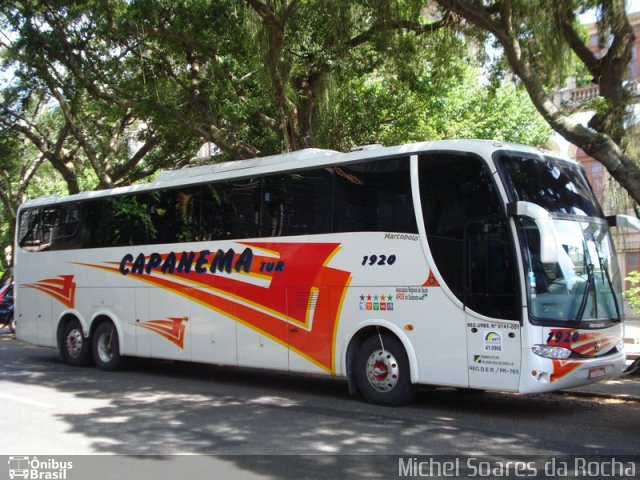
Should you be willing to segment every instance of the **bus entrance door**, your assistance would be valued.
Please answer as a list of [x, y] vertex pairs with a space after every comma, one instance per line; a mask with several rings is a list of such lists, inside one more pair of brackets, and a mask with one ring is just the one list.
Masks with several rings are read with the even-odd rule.
[[465, 286], [464, 299], [466, 315], [467, 339], [467, 357], [470, 388], [488, 388], [510, 390], [518, 390], [521, 355], [521, 326], [519, 320], [517, 277], [510, 242], [503, 223], [491, 218], [484, 218], [467, 225], [465, 235]]

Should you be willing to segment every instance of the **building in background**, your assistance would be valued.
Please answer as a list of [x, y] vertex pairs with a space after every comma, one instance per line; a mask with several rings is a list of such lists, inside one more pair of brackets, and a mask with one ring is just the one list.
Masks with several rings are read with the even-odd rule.
[[[600, 163], [586, 154], [583, 150], [558, 139], [556, 143], [556, 149], [562, 153], [574, 159], [582, 165], [598, 199], [603, 207], [606, 215], [624, 213], [635, 215], [634, 203]], [[554, 102], [559, 106], [576, 108], [575, 118], [582, 123], [586, 124], [594, 113], [583, 110], [579, 107], [598, 97], [599, 91], [598, 85], [592, 83], [583, 86], [577, 85], [575, 78], [569, 78], [566, 87], [554, 93]], [[620, 267], [623, 278], [633, 271], [640, 270], [640, 233], [613, 229]], [[640, 12], [629, 14], [629, 19], [634, 28], [636, 35], [635, 43], [628, 69], [628, 81], [633, 89], [640, 93]], [[588, 44], [590, 49], [598, 54], [602, 49], [596, 23], [587, 25], [588, 33]], [[638, 316], [626, 306], [624, 307], [628, 316]]]

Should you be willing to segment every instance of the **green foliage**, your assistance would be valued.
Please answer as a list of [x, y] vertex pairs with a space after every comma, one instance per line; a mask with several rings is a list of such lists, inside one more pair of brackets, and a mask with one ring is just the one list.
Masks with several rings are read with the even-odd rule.
[[[509, 7], [508, 14], [515, 39], [519, 42], [520, 53], [539, 74], [539, 79], [546, 88], [554, 90], [565, 85], [568, 77], [575, 77], [580, 86], [593, 82], [593, 78], [567, 42], [563, 34], [563, 22], [566, 21], [578, 32], [584, 43], [588, 41], [586, 27], [580, 24], [580, 15], [588, 11], [597, 9], [598, 1], [586, 0], [512, 0], [503, 4]], [[484, 58], [485, 62], [491, 66], [492, 74], [500, 77], [510, 70], [509, 64], [499, 43], [483, 29], [469, 29], [464, 34], [489, 47], [484, 52], [495, 58]]]
[[137, 243], [134, 239], [140, 239], [153, 238], [158, 234], [152, 220], [149, 205], [140, 201], [138, 197], [134, 196], [128, 196], [126, 197], [114, 197], [107, 200], [107, 204], [114, 217], [106, 220], [111, 223], [110, 228], [113, 233], [113, 238], [116, 243], [122, 245]]
[[[444, 14], [457, 15], [461, 21], [456, 25], [461, 35], [471, 34], [485, 41], [492, 39], [495, 53], [500, 57], [493, 64], [500, 74], [509, 71], [523, 83], [536, 107], [556, 132], [605, 166], [613, 178], [630, 193], [636, 202], [640, 202], [640, 171], [634, 158], [624, 148], [629, 142], [629, 125], [637, 122], [635, 84], [629, 77], [631, 63], [636, 61], [636, 18], [627, 11], [629, 2], [622, 0], [510, 0], [494, 2], [471, 0], [435, 0]], [[594, 102], [590, 101], [591, 92], [571, 92], [557, 105], [553, 92], [563, 87], [568, 76], [575, 77], [577, 86], [591, 85], [601, 98]], [[580, 26], [580, 15], [588, 11], [595, 14], [595, 28]], [[582, 110], [594, 111], [586, 126], [576, 120], [575, 113]]]
[[[52, 81], [63, 95], [76, 125], [67, 141], [67, 151], [76, 152], [74, 175], [88, 168], [94, 169], [99, 188], [108, 187], [109, 177], [118, 184], [134, 181], [160, 168], [185, 164], [192, 160], [184, 153], [196, 150], [199, 142], [212, 141], [231, 157], [279, 152], [290, 147], [321, 146], [347, 146], [369, 137], [387, 143], [452, 135], [479, 136], [494, 134], [490, 129], [445, 128], [440, 113], [444, 107], [459, 109], [453, 96], [461, 83], [469, 83], [467, 44], [450, 30], [419, 31], [432, 21], [421, 15], [423, 2], [412, 0], [342, 2], [335, 0], [316, 0], [301, 2], [272, 1], [260, 4], [274, 17], [266, 16], [249, 1], [223, 0], [61, 2], [54, 7], [38, 7], [26, 0], [4, 10], [5, 18], [19, 36], [8, 52], [18, 80], [14, 104], [38, 91], [45, 100], [53, 98]], [[157, 138], [159, 144], [145, 156], [145, 161], [129, 165], [131, 150], [121, 133], [119, 143], [113, 140], [124, 122], [129, 131], [138, 131], [139, 141]], [[488, 113], [480, 104], [495, 99], [479, 99], [475, 109]], [[58, 78], [46, 78], [53, 67], [60, 73]], [[464, 118], [471, 118], [471, 110], [464, 106]]]
[[459, 60], [457, 65], [449, 65], [450, 71], [456, 73], [446, 78], [439, 77], [440, 72], [425, 64], [423, 71], [414, 70], [410, 76], [391, 75], [382, 71], [371, 77], [354, 79], [348, 82], [348, 88], [340, 89], [335, 102], [321, 114], [325, 120], [317, 139], [326, 147], [345, 151], [356, 145], [375, 143], [391, 145], [415, 141], [451, 138], [474, 138], [493, 139], [544, 147], [549, 145], [551, 129], [534, 108], [525, 92], [511, 82], [503, 81], [496, 84], [481, 84], [478, 79], [480, 69], [470, 65], [468, 61]]
[[624, 279], [632, 286], [623, 293], [629, 305], [636, 313], [640, 313], [640, 271], [635, 271], [629, 273], [629, 275]]

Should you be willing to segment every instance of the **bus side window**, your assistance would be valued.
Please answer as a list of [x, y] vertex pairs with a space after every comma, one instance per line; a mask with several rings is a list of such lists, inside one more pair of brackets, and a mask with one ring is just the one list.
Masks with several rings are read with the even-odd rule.
[[22, 211], [20, 217], [18, 236], [19, 240], [19, 246], [26, 250], [37, 251], [42, 242], [42, 208], [30, 208]]
[[105, 236], [101, 227], [104, 223], [104, 208], [105, 200], [94, 200], [81, 203], [79, 237], [84, 248], [96, 248], [106, 246], [111, 246]]
[[146, 195], [150, 217], [154, 228], [149, 230], [147, 237], [148, 243], [167, 243], [209, 240], [208, 233], [204, 231], [201, 220], [202, 206], [202, 188], [190, 186], [177, 189], [159, 190]]
[[50, 207], [29, 209], [22, 212], [20, 221], [19, 234], [19, 245], [26, 250], [33, 251], [42, 251], [50, 249], [54, 246], [58, 236], [62, 235], [62, 217], [61, 212], [62, 208], [58, 206], [52, 206]]
[[233, 215], [233, 219], [230, 225], [230, 237], [237, 239], [255, 238], [259, 236], [260, 222], [260, 203], [261, 187], [262, 181], [259, 179], [236, 180], [232, 185], [229, 194], [229, 207]]
[[334, 185], [334, 174], [326, 168], [295, 172], [289, 175], [290, 188], [292, 200], [289, 209], [289, 222], [287, 226], [287, 234], [294, 235], [333, 233]]
[[234, 221], [234, 215], [230, 199], [231, 185], [225, 181], [218, 183], [206, 184], [201, 186], [201, 208], [200, 227], [202, 231], [206, 232], [206, 240], [225, 240], [231, 238], [232, 225]]
[[112, 246], [143, 245], [151, 243], [157, 236], [157, 231], [151, 217], [151, 206], [153, 202], [149, 194], [138, 194], [109, 197], [102, 202], [103, 217], [99, 227], [102, 234], [101, 244], [107, 247]]
[[69, 204], [63, 204], [58, 207], [45, 209], [44, 213], [44, 233], [45, 237], [49, 237], [48, 247], [42, 249], [59, 250], [74, 248], [79, 248], [83, 246], [79, 233], [80, 228], [80, 209], [78, 204], [73, 203]]
[[265, 177], [263, 180], [260, 209], [260, 237], [279, 237], [287, 234], [290, 210], [290, 185], [288, 176], [280, 175]]
[[58, 239], [63, 233], [61, 208], [56, 206], [57, 207], [47, 207], [43, 209], [43, 233], [41, 250], [52, 249]]
[[334, 231], [339, 232], [362, 231], [417, 233], [417, 226], [412, 202], [409, 157], [401, 157], [384, 161], [374, 161], [347, 166], [331, 167], [336, 179], [334, 219]]
[[489, 172], [484, 162], [477, 157], [449, 154], [434, 154], [421, 156], [419, 169], [421, 202], [429, 246], [437, 268], [447, 285], [460, 301], [473, 310], [491, 317], [517, 319], [519, 315], [517, 296], [517, 278], [512, 240], [506, 228], [506, 217]]

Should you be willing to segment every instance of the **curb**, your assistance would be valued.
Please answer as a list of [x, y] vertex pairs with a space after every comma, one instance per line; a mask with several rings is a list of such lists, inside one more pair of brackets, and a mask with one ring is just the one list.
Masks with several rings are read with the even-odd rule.
[[563, 390], [556, 393], [566, 396], [573, 396], [587, 398], [587, 397], [614, 400], [618, 400], [634, 402], [640, 402], [640, 396], [638, 395], [621, 394], [598, 392], [579, 391]]
[[624, 394], [612, 394], [600, 392], [572, 391], [565, 390], [565, 391], [556, 392], [565, 396], [570, 396], [586, 398], [597, 398], [611, 400], [617, 400], [631, 402], [640, 402], [640, 396]]
[[[583, 397], [593, 397], [605, 399], [612, 399], [637, 402], [640, 402], [640, 394], [620, 393], [616, 393], [593, 390], [595, 391], [586, 390], [593, 387], [578, 387], [580, 390], [570, 390], [572, 389], [558, 391], [559, 394]], [[638, 383], [637, 384], [640, 388], [640, 378], [635, 370], [632, 374], [624, 374], [617, 380], [627, 380]]]

